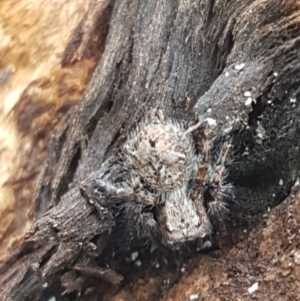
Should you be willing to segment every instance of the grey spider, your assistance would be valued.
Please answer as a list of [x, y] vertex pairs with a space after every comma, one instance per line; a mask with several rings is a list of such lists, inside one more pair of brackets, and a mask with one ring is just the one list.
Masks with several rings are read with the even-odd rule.
[[[139, 124], [135, 130], [130, 134], [123, 148], [123, 155], [124, 167], [128, 172], [128, 177], [122, 186], [116, 187], [112, 184], [107, 184], [108, 194], [112, 197], [117, 197], [126, 200], [125, 204], [126, 218], [137, 236], [158, 239], [167, 246], [174, 246], [208, 236], [212, 233], [211, 220], [215, 219], [220, 220], [227, 210], [226, 199], [231, 196], [232, 186], [226, 182], [227, 172], [226, 165], [228, 161], [231, 147], [230, 143], [224, 143], [215, 159], [212, 160], [209, 136], [209, 128], [196, 125], [186, 129], [183, 124], [173, 120], [166, 120], [162, 112], [158, 110], [153, 112], [148, 120]], [[191, 133], [195, 131], [200, 132], [202, 136], [202, 148], [198, 153]]]

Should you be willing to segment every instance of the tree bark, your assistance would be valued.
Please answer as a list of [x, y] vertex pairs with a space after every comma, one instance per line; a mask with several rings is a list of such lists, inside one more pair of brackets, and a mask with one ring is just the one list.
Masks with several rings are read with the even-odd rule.
[[[35, 195], [37, 220], [34, 229], [27, 234], [22, 244], [1, 267], [0, 287], [6, 300], [41, 300], [42, 296], [51, 295], [54, 286], [61, 282], [61, 291], [56, 295], [58, 299], [62, 290], [67, 294], [74, 291], [87, 292], [89, 287], [96, 286], [87, 281], [86, 274], [118, 284], [123, 277], [111, 270], [92, 263], [92, 259], [102, 254], [109, 244], [118, 223], [118, 209], [113, 208], [107, 199], [102, 205], [102, 216], [80, 191], [82, 185], [90, 185], [97, 176], [103, 162], [115, 158], [117, 152], [136, 123], [144, 118], [147, 112], [156, 107], [162, 109], [167, 116], [190, 122], [196, 117], [204, 123], [210, 120], [215, 124], [212, 137], [216, 147], [224, 135], [234, 136], [234, 155], [229, 177], [235, 187], [236, 206], [232, 204], [233, 222], [241, 218], [243, 226], [250, 220], [256, 221], [268, 207], [274, 207], [286, 197], [299, 174], [300, 159], [299, 155], [300, 33], [299, 25], [300, 5], [293, 1], [272, 0], [264, 1], [159, 1], [117, 0], [111, 4], [105, 47], [91, 82], [82, 100], [74, 109], [60, 132], [53, 136], [48, 158]], [[115, 270], [122, 270], [120, 263], [114, 263]], [[104, 291], [104, 285], [98, 289], [100, 296]], [[114, 173], [119, 166], [111, 168]], [[91, 267], [85, 270], [82, 265]]]

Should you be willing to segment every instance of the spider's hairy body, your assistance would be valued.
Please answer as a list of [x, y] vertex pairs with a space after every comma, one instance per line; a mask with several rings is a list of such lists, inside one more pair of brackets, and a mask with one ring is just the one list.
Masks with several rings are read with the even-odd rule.
[[[232, 187], [227, 181], [228, 172], [226, 166], [230, 154], [231, 144], [226, 141], [215, 156], [211, 157], [211, 146], [209, 135], [211, 131], [205, 126], [197, 124], [187, 129], [180, 123], [173, 120], [165, 120], [162, 113], [158, 111], [156, 116], [152, 115], [149, 119], [139, 124], [131, 133], [124, 146], [124, 152], [122, 158], [123, 166], [127, 172], [127, 176], [124, 182], [117, 188], [107, 185], [107, 193], [114, 197], [125, 200], [124, 205], [124, 214], [131, 234], [136, 235], [140, 238], [150, 238], [161, 241], [164, 245], [172, 247], [209, 236], [212, 232], [211, 219], [221, 221], [227, 210], [227, 199], [231, 197]], [[200, 134], [202, 145], [196, 152], [196, 145], [191, 134], [195, 131]]]

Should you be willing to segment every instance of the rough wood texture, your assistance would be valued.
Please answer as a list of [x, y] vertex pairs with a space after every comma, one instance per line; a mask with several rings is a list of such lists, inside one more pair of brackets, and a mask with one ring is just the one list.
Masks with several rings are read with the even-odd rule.
[[[299, 102], [300, 66], [299, 62], [300, 44], [300, 5], [293, 1], [270, 0], [264, 1], [148, 1], [117, 0], [113, 4], [105, 49], [83, 99], [75, 109], [60, 133], [53, 137], [47, 164], [40, 178], [36, 196], [36, 212], [39, 219], [34, 230], [26, 237], [23, 245], [1, 268], [0, 286], [3, 294], [12, 300], [21, 300], [28, 296], [33, 300], [55, 293], [52, 289], [42, 291], [44, 278], [50, 286], [62, 282], [68, 293], [75, 289], [69, 286], [76, 281], [78, 290], [96, 286], [82, 278], [83, 274], [104, 275], [104, 270], [83, 271], [82, 262], [90, 261], [93, 256], [85, 256], [90, 242], [98, 241], [97, 252], [106, 247], [103, 241], [109, 242], [116, 220], [110, 204], [104, 203], [104, 213], [99, 215], [79, 192], [80, 183], [86, 180], [92, 172], [99, 170], [103, 161], [113, 155], [126, 138], [127, 131], [153, 107], [160, 107], [167, 115], [190, 121], [196, 116], [205, 123], [208, 117], [216, 122], [214, 137], [216, 143], [225, 134], [233, 134], [235, 144], [235, 156], [231, 172], [232, 181], [236, 188], [235, 200], [239, 202], [240, 222], [235, 216], [232, 221], [247, 225], [246, 219], [256, 221], [267, 208], [275, 206], [289, 194], [292, 184], [297, 178], [300, 164], [299, 149]], [[93, 297], [103, 295], [103, 285]], [[122, 266], [116, 261], [114, 268], [122, 271]], [[228, 243], [236, 242], [233, 231]], [[115, 274], [116, 280], [110, 282], [118, 283], [121, 278]], [[250, 91], [253, 103], [248, 99]], [[73, 270], [80, 271], [79, 276]], [[54, 230], [62, 225], [59, 231]], [[55, 291], [57, 297], [61, 294]], [[85, 205], [88, 209], [82, 210]]]
[[0, 2], [0, 14], [1, 32], [0, 50], [1, 54], [0, 63], [0, 133], [0, 217], [0, 257], [4, 258], [13, 238], [23, 235], [27, 225], [33, 222], [33, 199], [32, 195], [35, 189], [37, 179], [47, 155], [47, 148], [53, 127], [59, 128], [70, 107], [79, 102], [90, 79], [101, 54], [101, 42], [105, 43], [105, 38], [93, 39], [91, 47], [94, 51], [85, 52], [79, 61], [62, 68], [59, 63], [71, 35], [84, 16], [90, 4], [90, 0], [72, 0], [56, 1], [38, 0], [33, 3], [31, 0], [23, 0], [17, 1], [5, 0]]

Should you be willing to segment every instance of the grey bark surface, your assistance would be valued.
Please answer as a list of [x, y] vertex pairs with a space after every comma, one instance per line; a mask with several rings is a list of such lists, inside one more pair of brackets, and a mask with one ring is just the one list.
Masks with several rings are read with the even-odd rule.
[[[55, 285], [64, 287], [68, 294], [75, 290], [88, 292], [89, 287], [96, 287], [95, 282], [89, 283], [84, 276], [91, 275], [101, 283], [120, 283], [122, 277], [114, 272], [122, 269], [116, 261], [113, 270], [101, 268], [92, 260], [107, 248], [117, 223], [118, 209], [112, 209], [108, 201], [103, 203], [103, 215], [80, 193], [81, 183], [89, 183], [104, 161], [115, 156], [130, 130], [155, 107], [163, 110], [167, 116], [191, 123], [197, 118], [205, 123], [209, 117], [217, 123], [212, 134], [216, 147], [224, 135], [234, 136], [234, 158], [230, 172], [230, 178], [236, 189], [232, 221], [246, 225], [257, 222], [261, 213], [281, 202], [289, 193], [299, 174], [300, 158], [299, 154], [300, 38], [299, 20], [300, 6], [296, 1], [271, 0], [263, 2], [257, 1], [147, 1], [117, 0], [109, 4], [109, 22], [104, 50], [91, 82], [82, 100], [72, 111], [60, 132], [53, 136], [48, 158], [35, 195], [37, 221], [33, 230], [24, 238], [24, 242], [0, 268], [0, 287], [7, 300], [41, 300], [52, 293]], [[112, 177], [116, 177], [119, 166], [112, 165]], [[251, 92], [252, 104], [248, 106], [246, 92]], [[104, 284], [95, 298], [104, 294]]]

